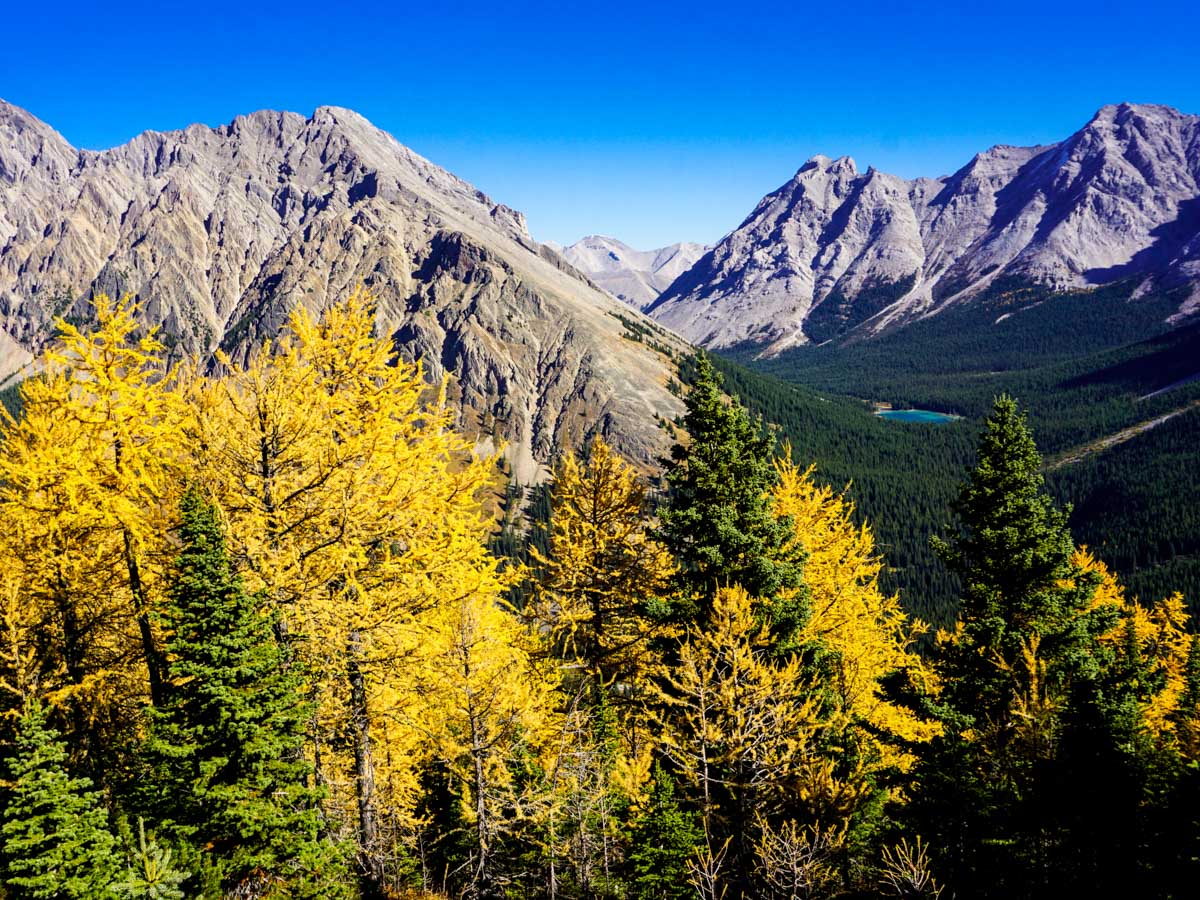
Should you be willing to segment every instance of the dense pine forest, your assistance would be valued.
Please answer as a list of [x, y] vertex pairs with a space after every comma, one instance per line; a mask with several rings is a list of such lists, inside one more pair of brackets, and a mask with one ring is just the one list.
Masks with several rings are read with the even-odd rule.
[[[1180, 589], [1194, 614], [1200, 610], [1200, 561], [1194, 536], [1200, 533], [1200, 472], [1188, 456], [1186, 436], [1195, 426], [1200, 389], [1200, 325], [1168, 329], [1165, 320], [1181, 299], [1175, 292], [1130, 299], [1130, 284], [1119, 285], [1068, 295], [1048, 295], [1031, 288], [1000, 289], [888, 335], [843, 346], [829, 344], [761, 359], [749, 348], [714, 360], [732, 389], [752, 411], [778, 426], [798, 458], [820, 460], [820, 477], [838, 488], [847, 486], [860, 511], [875, 526], [888, 563], [884, 585], [902, 590], [910, 610], [930, 621], [943, 624], [954, 611], [958, 589], [930, 550], [929, 539], [948, 523], [947, 504], [962, 469], [973, 461], [974, 433], [999, 392], [1021, 397], [1046, 459], [1047, 489], [1071, 514], [1072, 531], [1116, 571], [1135, 592], [1154, 596]], [[880, 421], [864, 414], [863, 400], [962, 414], [964, 422], [934, 426]], [[1102, 438], [1170, 414], [1176, 416], [1103, 453], [1080, 454]]]
[[[1081, 549], [1048, 486], [1025, 408], [1005, 393], [989, 400], [979, 423], [918, 430], [870, 419], [861, 406], [695, 356], [685, 367], [686, 411], [655, 486], [596, 434], [579, 454], [564, 453], [548, 485], [531, 491], [503, 483], [497, 459], [476, 457], [440, 390], [372, 333], [372, 298], [360, 291], [316, 320], [300, 308], [281, 337], [245, 362], [170, 366], [162, 343], [136, 326], [132, 304], [97, 296], [92, 326], [61, 324], [61, 339], [6, 421], [0, 465], [2, 612], [0, 635], [0, 880], [4, 898], [625, 898], [714, 900], [895, 897], [1192, 897], [1200, 863], [1200, 651], [1181, 595], [1164, 588], [1137, 601], [1098, 554]], [[926, 580], [883, 581], [908, 531], [935, 534]], [[1106, 468], [1072, 470], [1086, 494], [1143, 462], [1104, 455]], [[1184, 453], [1188, 421], [1156, 431], [1162, 467]], [[737, 396], [792, 438], [789, 454]], [[877, 511], [866, 525], [850, 498]], [[936, 467], [955, 461], [953, 484]], [[913, 466], [898, 477], [894, 453]]]
[[[711, 363], [722, 375], [726, 389], [773, 430], [777, 440], [798, 464], [815, 464], [814, 477], [821, 483], [850, 497], [864, 520], [872, 525], [885, 565], [880, 579], [885, 591], [900, 591], [907, 610], [925, 621], [939, 625], [948, 623], [956, 612], [957, 580], [935, 557], [929, 539], [949, 526], [951, 506], [962, 473], [974, 460], [974, 428], [966, 421], [934, 426], [886, 421], [873, 415], [861, 400], [816, 391], [749, 370], [715, 355]], [[690, 364], [684, 363], [681, 374], [686, 381], [693, 377]]]

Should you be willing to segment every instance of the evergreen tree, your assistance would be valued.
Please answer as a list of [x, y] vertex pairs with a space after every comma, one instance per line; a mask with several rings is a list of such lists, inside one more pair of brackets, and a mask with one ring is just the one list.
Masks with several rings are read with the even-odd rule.
[[122, 839], [126, 846], [127, 862], [124, 877], [113, 885], [113, 892], [119, 900], [184, 900], [185, 896], [181, 886], [187, 880], [187, 873], [174, 865], [171, 850], [158, 844], [155, 840], [147, 837], [143, 820], [139, 818], [136, 846], [127, 826], [122, 828]]
[[418, 816], [417, 849], [420, 864], [421, 886], [426, 891], [448, 894], [461, 892], [467, 875], [467, 863], [471, 854], [471, 827], [466, 818], [461, 791], [448, 765], [444, 761], [433, 759], [420, 771]]
[[[935, 540], [935, 550], [962, 584], [958, 633], [940, 661], [952, 702], [981, 720], [1000, 717], [1011, 699], [1010, 686], [1013, 670], [1022, 665], [1031, 641], [1054, 637], [1058, 655], [1065, 660], [1071, 649], [1088, 644], [1101, 626], [1112, 627], [1113, 616], [1098, 622], [1084, 617], [1098, 580], [1093, 575], [1078, 571], [1071, 561], [1075, 546], [1067, 524], [1069, 510], [1059, 510], [1044, 489], [1040, 455], [1015, 399], [1000, 395], [985, 423], [978, 450], [978, 461], [952, 507], [960, 522], [960, 532], [949, 541]], [[1050, 674], [1061, 683], [1069, 671], [1060, 665]], [[1073, 661], [1088, 667], [1091, 677], [1099, 673], [1086, 659], [1076, 656]]]
[[[1062, 874], [1052, 856], [1071, 840], [1062, 800], [1077, 788], [1063, 749], [1070, 709], [1081, 711], [1096, 700], [1110, 657], [1099, 640], [1117, 624], [1118, 606], [1093, 603], [1100, 576], [1078, 565], [1066, 515], [1043, 490], [1040, 455], [1015, 400], [999, 396], [979, 442], [978, 460], [954, 505], [960, 528], [950, 540], [937, 542], [936, 550], [962, 584], [959, 622], [939, 644], [932, 658], [943, 688], [938, 711], [944, 733], [920, 750], [919, 786], [911, 809], [917, 832], [929, 837], [955, 890], [974, 896], [1039, 896]], [[1102, 721], [1078, 717], [1074, 729], [1094, 745]]]
[[91, 781], [68, 773], [66, 745], [57, 731], [48, 724], [46, 710], [39, 702], [29, 701], [19, 721], [13, 755], [10, 759], [11, 795], [3, 814], [1, 857], [4, 895], [9, 900], [60, 900], [100, 900], [110, 897], [109, 888], [116, 870], [115, 840], [108, 828], [107, 814], [98, 792], [91, 791]]
[[337, 891], [332, 883], [316, 884], [321, 875], [336, 874], [335, 854], [318, 837], [317, 792], [307, 786], [313, 773], [302, 757], [303, 727], [310, 713], [301, 697], [298, 673], [277, 642], [272, 619], [262, 613], [231, 566], [218, 513], [193, 490], [181, 502], [183, 549], [177, 560], [164, 622], [169, 634], [170, 684], [165, 703], [151, 714], [151, 731], [146, 751], [162, 793], [155, 812], [208, 858], [203, 862], [218, 871], [223, 890], [252, 887], [261, 892], [284, 891], [293, 896], [330, 896]]
[[774, 464], [772, 439], [736, 399], [727, 401], [721, 391], [721, 378], [701, 351], [694, 359], [695, 377], [687, 397], [684, 425], [689, 440], [673, 445], [670, 460], [664, 460], [669, 499], [660, 513], [660, 539], [678, 561], [680, 586], [695, 605], [696, 618], [706, 621], [717, 588], [737, 585], [769, 605], [772, 623], [782, 643], [786, 643], [804, 618], [801, 584], [803, 550], [792, 539], [792, 522], [774, 512], [770, 492], [779, 479]]
[[693, 816], [681, 809], [676, 798], [673, 778], [656, 762], [653, 771], [653, 783], [646, 808], [632, 829], [630, 849], [627, 860], [630, 872], [631, 895], [639, 900], [684, 900], [695, 895], [688, 879], [689, 863], [701, 841], [701, 836]]

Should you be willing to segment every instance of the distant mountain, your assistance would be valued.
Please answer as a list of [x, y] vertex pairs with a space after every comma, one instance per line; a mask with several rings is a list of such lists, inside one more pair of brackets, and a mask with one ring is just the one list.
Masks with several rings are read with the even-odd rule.
[[586, 281], [528, 235], [523, 216], [419, 156], [350, 110], [323, 106], [309, 117], [287, 112], [256, 112], [214, 129], [200, 124], [171, 133], [146, 132], [123, 146], [103, 152], [80, 151], [28, 112], [0, 101], [0, 377], [15, 374], [48, 342], [55, 316], [87, 317], [91, 293], [136, 294], [146, 323], [161, 327], [178, 351], [206, 355], [219, 347], [239, 357], [279, 330], [297, 304], [318, 311], [364, 282], [378, 296], [377, 324], [405, 356], [423, 359], [431, 378], [449, 372], [466, 431], [504, 440], [517, 478], [534, 478], [557, 447], [574, 445], [594, 431], [610, 434], [626, 454], [650, 464], [669, 442], [657, 419], [675, 417], [682, 405], [666, 388], [681, 341], [663, 331], [654, 342], [630, 339], [624, 319], [641, 317]]
[[651, 304], [678, 276], [691, 267], [709, 248], [696, 243], [677, 243], [656, 250], [638, 251], [614, 238], [601, 236], [588, 236], [566, 247], [547, 242], [573, 266], [614, 296], [639, 309]]
[[768, 345], [769, 351], [890, 329], [982, 293], [1027, 284], [1065, 292], [1128, 280], [1134, 298], [1149, 291], [1191, 285], [1176, 314], [1179, 319], [1200, 311], [1200, 118], [1164, 106], [1123, 104], [1103, 107], [1084, 128], [1061, 143], [1040, 147], [994, 146], [949, 177], [908, 181], [870, 169], [861, 174], [851, 158], [813, 157], [784, 185], [764, 198], [741, 226], [714, 247], [646, 309], [652, 316], [693, 341], [716, 348], [750, 342]]

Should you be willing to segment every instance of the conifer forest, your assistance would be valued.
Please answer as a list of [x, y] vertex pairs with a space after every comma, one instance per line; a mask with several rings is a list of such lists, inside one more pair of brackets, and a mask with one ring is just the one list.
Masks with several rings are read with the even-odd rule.
[[[246, 357], [182, 363], [135, 320], [133, 303], [97, 296], [87, 325], [67, 322], [3, 423], [0, 475], [0, 893], [3, 900], [181, 898], [547, 898], [551, 900], [798, 900], [810, 898], [1192, 898], [1200, 886], [1200, 645], [1183, 595], [1170, 588], [1139, 597], [1071, 533], [1069, 508], [1053, 496], [1024, 406], [1007, 393], [990, 398], [965, 450], [951, 431], [936, 437], [962, 463], [954, 486], [932, 506], [880, 500], [887, 481], [866, 484], [890, 522], [864, 522], [839, 470], [821, 471], [798, 417], [790, 446], [737, 398], [749, 394], [769, 419], [773, 394], [758, 377], [698, 352], [682, 366], [685, 411], [658, 474], [635, 467], [597, 433], [577, 452], [563, 451], [546, 485], [518, 486], [456, 426], [446, 392], [374, 332], [373, 299], [362, 288], [317, 318], [298, 307], [280, 336]], [[938, 524], [926, 577], [896, 584], [874, 527], [902, 548], [916, 516]]]

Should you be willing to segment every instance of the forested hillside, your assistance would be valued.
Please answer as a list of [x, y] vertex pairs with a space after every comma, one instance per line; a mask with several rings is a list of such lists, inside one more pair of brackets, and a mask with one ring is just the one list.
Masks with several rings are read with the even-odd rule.
[[[997, 398], [978, 435], [951, 427], [942, 452], [970, 455], [946, 501], [957, 523], [941, 529], [936, 554], [956, 586], [958, 620], [934, 638], [880, 582], [880, 548], [844, 494], [821, 485], [822, 470], [775, 455], [776, 443], [727, 392], [755, 385], [758, 375], [727, 385], [704, 355], [690, 361], [684, 414], [657, 492], [601, 438], [560, 459], [549, 487], [534, 493], [545, 524], [522, 537], [515, 515], [519, 490], [501, 484], [497, 457], [480, 457], [454, 429], [443, 391], [374, 334], [370, 295], [358, 292], [317, 319], [298, 309], [279, 341], [213, 372], [165, 364], [166, 348], [138, 326], [131, 305], [97, 297], [94, 332], [66, 324], [40, 375], [22, 384], [20, 418], [7, 417], [0, 463], [0, 603], [0, 883], [4, 900], [166, 898], [758, 898], [1189, 896], [1197, 879], [1200, 653], [1178, 594], [1136, 603], [1104, 564], [1077, 546], [1039, 473], [1043, 462], [1016, 401]], [[854, 424], [855, 406], [829, 399], [832, 421]], [[499, 531], [491, 514], [499, 500], [508, 512]]]
[[[715, 355], [712, 363], [723, 375], [726, 388], [752, 412], [777, 429], [777, 434], [799, 464], [816, 463], [815, 478], [838, 492], [845, 490], [865, 521], [871, 521], [885, 566], [880, 579], [886, 590], [899, 590], [908, 612], [932, 623], [944, 624], [953, 617], [956, 586], [953, 576], [936, 561], [929, 539], [944, 530], [950, 522], [950, 506], [961, 474], [974, 458], [974, 425], [967, 421], [935, 426], [886, 421], [873, 415], [861, 400], [823, 393], [751, 371]], [[682, 376], [690, 377], [686, 364]]]
[[1200, 433], [1200, 409], [1193, 408], [1119, 446], [1049, 472], [1048, 484], [1055, 495], [1074, 504], [1071, 523], [1076, 539], [1091, 546], [1097, 554], [1123, 574], [1130, 590], [1146, 597], [1159, 596], [1166, 590], [1184, 590], [1194, 616], [1200, 613], [1200, 473], [1197, 466], [1197, 437]]
[[[783, 433], [806, 454], [846, 446], [830, 475], [856, 481], [851, 491], [865, 515], [876, 522], [900, 586], [923, 588], [927, 601], [909, 595], [908, 603], [939, 622], [950, 592], [925, 545], [946, 508], [944, 502], [922, 503], [920, 496], [945, 499], [966, 458], [967, 435], [988, 411], [994, 395], [1007, 391], [1027, 404], [1030, 424], [1050, 462], [1115, 433], [1189, 407], [1200, 393], [1200, 326], [1169, 329], [1162, 320], [1180, 300], [1174, 293], [1129, 300], [1128, 284], [1096, 291], [1050, 297], [1023, 288], [982, 298], [875, 340], [803, 349], [760, 361], [748, 350], [729, 355], [770, 380], [739, 373], [720, 363], [748, 406], [782, 427]], [[1056, 498], [1075, 507], [1070, 524], [1077, 534], [1139, 591], [1164, 587], [1165, 579], [1154, 574], [1167, 566], [1192, 606], [1200, 602], [1200, 586], [1192, 537], [1198, 532], [1195, 509], [1200, 508], [1200, 475], [1180, 444], [1196, 417], [1189, 412], [1136, 436], [1127, 443], [1048, 470], [1048, 487]], [[848, 402], [839, 407], [839, 396], [963, 414], [964, 424], [931, 426], [867, 421], [861, 407]], [[898, 520], [888, 513], [901, 496], [913, 511], [911, 528], [887, 524]], [[808, 414], [818, 395], [845, 413], [825, 420]]]

